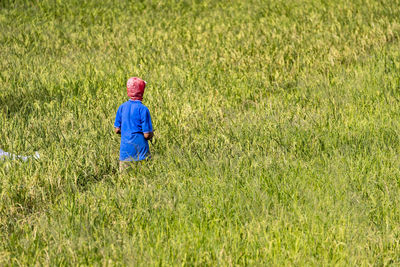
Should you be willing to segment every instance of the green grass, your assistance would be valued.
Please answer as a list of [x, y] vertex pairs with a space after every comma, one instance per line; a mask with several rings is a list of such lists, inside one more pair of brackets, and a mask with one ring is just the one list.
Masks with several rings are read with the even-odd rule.
[[[400, 4], [398, 0], [302, 1], [86, 1], [0, 1], [0, 148], [18, 154], [28, 155], [38, 150], [43, 157], [38, 161], [18, 162], [0, 161], [0, 265], [268, 265], [330, 265], [400, 265], [400, 37]], [[151, 146], [153, 160], [122, 176], [118, 172], [119, 137], [113, 134], [113, 121], [117, 107], [127, 99], [125, 85], [129, 76], [140, 76], [148, 82], [144, 103], [151, 109], [156, 142]]]

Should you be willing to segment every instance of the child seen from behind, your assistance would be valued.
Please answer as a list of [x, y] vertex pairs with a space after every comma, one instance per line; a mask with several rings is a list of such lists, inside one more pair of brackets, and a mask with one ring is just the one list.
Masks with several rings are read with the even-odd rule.
[[122, 171], [130, 166], [135, 162], [149, 159], [151, 155], [150, 154], [148, 141], [152, 139], [153, 135], [153, 129], [149, 109], [144, 105], [142, 103], [143, 96], [146, 85], [145, 81], [136, 77], [128, 78], [127, 85], [127, 94], [130, 99], [119, 107], [116, 116], [114, 125], [116, 133], [121, 135], [120, 152], [120, 171]]

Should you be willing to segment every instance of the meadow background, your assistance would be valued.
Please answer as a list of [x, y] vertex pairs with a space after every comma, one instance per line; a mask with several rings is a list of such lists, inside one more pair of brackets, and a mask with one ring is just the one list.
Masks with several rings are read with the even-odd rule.
[[[400, 0], [344, 0], [150, 1], [80, 1], [76, 0], [4, 1], [0, 2], [0, 148], [18, 154], [29, 155], [39, 150], [42, 158], [35, 162], [0, 161], [0, 265], [206, 265], [210, 266], [257, 265], [400, 265]], [[118, 106], [126, 100], [126, 79], [137, 75], [148, 82], [144, 102], [151, 110], [156, 141], [151, 145], [153, 160], [126, 174], [118, 174], [119, 137], [113, 134], [113, 121]]]

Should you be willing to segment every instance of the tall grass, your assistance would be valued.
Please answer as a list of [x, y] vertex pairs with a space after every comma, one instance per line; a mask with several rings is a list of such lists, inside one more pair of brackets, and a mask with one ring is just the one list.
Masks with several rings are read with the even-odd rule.
[[[0, 6], [0, 148], [13, 153], [29, 155], [38, 150], [42, 156], [39, 161], [18, 162], [7, 160], [0, 162], [0, 264], [25, 265], [266, 265], [395, 265], [400, 263], [400, 182], [399, 155], [400, 145], [400, 51], [400, 2], [396, 0], [376, 1], [259, 1], [70, 1], [1, 1]], [[134, 75], [144, 78], [148, 83], [144, 102], [150, 109], [156, 136], [151, 148], [153, 160], [126, 174], [117, 172], [119, 138], [111, 133], [116, 107], [126, 100], [125, 80]]]

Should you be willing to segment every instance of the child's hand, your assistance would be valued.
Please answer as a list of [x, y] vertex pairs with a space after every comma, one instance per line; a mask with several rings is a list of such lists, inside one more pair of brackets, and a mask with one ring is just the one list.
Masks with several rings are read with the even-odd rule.
[[154, 135], [153, 132], [147, 132], [149, 133], [144, 133], [144, 138], [147, 140], [151, 140], [152, 139]]
[[119, 128], [114, 128], [115, 133], [117, 134], [121, 134], [121, 129]]

